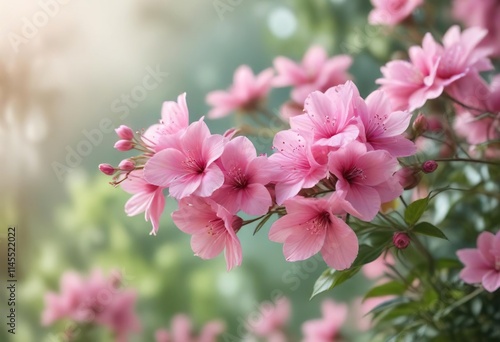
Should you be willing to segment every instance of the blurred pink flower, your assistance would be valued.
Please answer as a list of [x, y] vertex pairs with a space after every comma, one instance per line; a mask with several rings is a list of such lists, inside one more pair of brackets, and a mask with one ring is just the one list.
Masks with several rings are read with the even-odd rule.
[[268, 341], [277, 342], [281, 341], [286, 342], [287, 340], [284, 330], [290, 317], [291, 309], [291, 302], [285, 297], [279, 297], [275, 303], [265, 302], [259, 306], [258, 315], [256, 320], [252, 320], [250, 316], [247, 320], [246, 325], [247, 330], [252, 334], [259, 337], [265, 337]]
[[292, 86], [294, 87], [291, 93], [291, 98], [297, 105], [302, 106], [305, 100], [310, 93], [314, 91], [319, 91], [323, 92], [332, 87], [344, 83], [352, 77], [346, 72], [352, 63], [352, 58], [348, 55], [340, 55], [329, 58], [324, 48], [316, 45], [310, 47], [299, 64], [285, 57], [279, 57], [275, 58], [273, 64], [278, 73], [273, 82], [274, 87], [283, 87]]
[[211, 135], [208, 127], [202, 118], [198, 121], [193, 123], [179, 136], [177, 145], [160, 151], [147, 161], [144, 168], [144, 175], [147, 182], [163, 187], [169, 187], [169, 192], [171, 196], [177, 199], [181, 199], [192, 194], [204, 197], [208, 197], [217, 189], [222, 186], [224, 179], [224, 175], [218, 166], [214, 163], [223, 153], [225, 139], [220, 135]]
[[460, 273], [460, 277], [465, 283], [472, 284], [481, 283], [488, 292], [493, 292], [500, 288], [500, 231], [495, 234], [488, 232], [483, 232], [478, 236], [477, 243], [477, 248], [474, 249], [470, 248], [458, 250], [457, 255], [464, 266]]
[[394, 110], [407, 110], [412, 111], [424, 105], [427, 100], [436, 98], [442, 94], [446, 87], [469, 73], [489, 70], [493, 67], [488, 58], [489, 50], [478, 48], [478, 45], [488, 32], [476, 27], [467, 29], [461, 32], [459, 26], [453, 26], [445, 34], [443, 38], [443, 45], [438, 44], [428, 32], [424, 37], [422, 47], [414, 46], [409, 49], [410, 62], [399, 60], [389, 62], [380, 69], [384, 77], [376, 81], [390, 98]]
[[131, 172], [126, 179], [121, 182], [120, 185], [125, 191], [134, 195], [125, 203], [125, 211], [128, 216], [134, 216], [140, 213], [144, 212], [146, 221], [151, 221], [153, 228], [150, 234], [154, 235], [158, 232], [159, 226], [159, 221], [165, 206], [165, 198], [163, 192], [164, 188], [148, 183], [144, 178], [143, 170], [137, 170]]
[[373, 326], [371, 317], [370, 312], [379, 305], [385, 302], [395, 298], [394, 296], [387, 295], [389, 296], [374, 297], [363, 300], [360, 298], [355, 301], [353, 306], [355, 307], [357, 327], [362, 331], [367, 331]]
[[272, 204], [271, 195], [265, 186], [272, 180], [273, 170], [273, 164], [264, 156], [257, 157], [256, 149], [250, 140], [245, 137], [241, 136], [233, 139], [226, 144], [222, 155], [220, 159], [225, 178], [224, 184], [217, 190], [213, 194], [211, 198], [226, 208], [229, 212], [234, 214], [241, 210], [250, 215], [264, 215]]
[[395, 261], [391, 253], [387, 253], [384, 255], [382, 255], [374, 261], [363, 266], [362, 271], [365, 276], [370, 279], [377, 279], [382, 277], [389, 269], [388, 265], [394, 265]]
[[117, 341], [126, 341], [129, 332], [136, 332], [140, 330], [140, 324], [134, 312], [134, 308], [137, 295], [135, 291], [130, 289], [124, 290], [118, 288], [120, 280], [113, 276], [105, 278], [100, 270], [94, 270], [88, 279], [83, 279], [75, 272], [65, 272], [60, 281], [60, 294], [49, 293], [45, 294], [45, 308], [42, 314], [42, 325], [50, 325], [61, 319], [67, 319], [84, 324], [92, 324], [106, 326], [114, 332]]
[[370, 0], [374, 8], [369, 14], [368, 20], [370, 24], [375, 25], [379, 24], [383, 25], [394, 26], [398, 24], [411, 15], [414, 10], [419, 6], [423, 4], [423, 0]]
[[393, 111], [388, 97], [381, 91], [375, 91], [368, 96], [365, 101], [367, 107], [367, 111], [359, 111], [362, 125], [362, 132], [359, 137], [362, 142], [366, 144], [369, 149], [382, 150], [389, 152], [392, 156], [397, 157], [409, 156], [415, 154], [416, 150], [415, 144], [402, 135], [408, 127], [411, 119], [411, 113], [404, 111]]
[[269, 157], [269, 160], [277, 165], [275, 173], [275, 184], [276, 200], [278, 204], [282, 204], [286, 200], [298, 194], [301, 189], [306, 188], [311, 188], [327, 175], [326, 163], [319, 163], [316, 159], [312, 149], [308, 140], [298, 133], [291, 130], [286, 130], [277, 133], [274, 138], [273, 143], [274, 154]]
[[333, 148], [339, 148], [356, 139], [359, 134], [359, 128], [357, 125], [357, 117], [362, 110], [366, 110], [366, 106], [355, 85], [351, 81], [347, 81], [346, 83], [329, 89], [324, 93], [317, 91], [310, 94], [305, 101], [305, 114], [290, 118], [290, 122], [291, 128], [305, 136], [312, 135], [312, 141], [315, 145], [326, 146]]
[[195, 336], [192, 331], [192, 324], [190, 319], [187, 315], [179, 314], [174, 316], [171, 322], [171, 333], [166, 329], [158, 329], [155, 334], [155, 341], [158, 342], [218, 342], [218, 337], [225, 329], [225, 324], [220, 321], [212, 321], [207, 323], [200, 331], [199, 336]]
[[454, 0], [452, 13], [454, 18], [463, 22], [468, 27], [473, 27], [475, 26], [484, 28], [488, 30], [488, 33], [484, 40], [478, 45], [492, 49], [494, 56], [500, 56], [500, 3], [496, 0]]
[[398, 161], [387, 152], [382, 150], [376, 151], [367, 151], [365, 145], [359, 142], [355, 141], [343, 148], [329, 154], [328, 170], [337, 178], [336, 189], [336, 193], [352, 205], [356, 212], [351, 212], [346, 209], [351, 214], [365, 221], [370, 221], [375, 217], [379, 210], [382, 203], [388, 202], [401, 195], [403, 189], [394, 175], [399, 165]]
[[288, 214], [275, 221], [269, 232], [269, 240], [284, 244], [283, 251], [287, 261], [305, 260], [320, 252], [327, 265], [337, 270], [341, 270], [349, 268], [356, 258], [358, 251], [358, 240], [353, 230], [340, 218], [335, 216], [344, 212], [342, 208], [334, 202], [323, 199], [314, 199], [297, 196], [284, 202]]
[[236, 110], [249, 111], [257, 110], [261, 102], [267, 98], [271, 88], [271, 82], [273, 77], [274, 71], [269, 68], [255, 76], [250, 68], [246, 65], [241, 65], [235, 72], [232, 87], [227, 91], [223, 91], [219, 90], [208, 93], [206, 97], [206, 101], [210, 106], [215, 107], [206, 115], [210, 118], [214, 119], [226, 116], [231, 112]]
[[303, 342], [333, 342], [342, 340], [340, 334], [341, 326], [345, 323], [347, 316], [347, 304], [339, 304], [330, 299], [327, 299], [322, 302], [322, 318], [307, 321], [302, 324]]
[[229, 213], [225, 208], [211, 199], [192, 196], [180, 200], [178, 209], [172, 213], [172, 218], [177, 227], [184, 232], [192, 235], [191, 240], [191, 246], [196, 255], [203, 259], [213, 259], [225, 249], [225, 257], [228, 271], [234, 267], [241, 264], [242, 256], [241, 245], [236, 233], [242, 227], [242, 219]]

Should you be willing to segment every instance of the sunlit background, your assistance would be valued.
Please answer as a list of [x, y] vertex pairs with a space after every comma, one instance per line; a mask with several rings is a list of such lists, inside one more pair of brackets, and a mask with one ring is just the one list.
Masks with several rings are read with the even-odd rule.
[[[2, 162], [0, 218], [2, 237], [9, 225], [17, 225], [17, 328], [15, 337], [8, 334], [2, 322], [0, 341], [47, 341], [64, 326], [42, 327], [40, 323], [44, 292], [58, 290], [60, 277], [66, 270], [76, 270], [84, 274], [97, 267], [107, 271], [118, 269], [124, 274], [125, 286], [137, 289], [139, 295], [137, 308], [143, 329], [135, 341], [152, 341], [156, 329], [167, 326], [176, 313], [188, 313], [198, 328], [208, 320], [219, 318], [227, 322], [229, 332], [236, 334], [246, 316], [257, 309], [260, 301], [271, 300], [276, 290], [291, 298], [293, 306], [291, 331], [299, 335], [301, 321], [321, 316], [319, 304], [329, 293], [309, 301], [315, 279], [326, 267], [320, 258], [294, 264], [284, 261], [281, 245], [268, 241], [266, 227], [253, 237], [251, 228], [239, 233], [243, 248], [243, 265], [228, 273], [222, 256], [206, 262], [192, 255], [188, 237], [172, 224], [169, 214], [176, 204], [169, 198], [158, 236], [149, 236], [150, 226], [141, 215], [130, 218], [122, 211], [129, 194], [108, 184], [110, 179], [98, 171], [97, 164], [106, 162], [116, 165], [124, 156], [112, 148], [117, 136], [110, 128], [125, 124], [138, 129], [158, 122], [162, 101], [174, 99], [185, 91], [192, 121], [209, 111], [204, 99], [207, 92], [229, 87], [235, 68], [247, 63], [256, 73], [270, 66], [275, 55], [283, 55], [298, 60], [312, 43], [322, 44], [331, 54], [356, 53], [352, 72], [363, 97], [374, 89], [380, 66], [387, 57], [382, 34], [366, 25], [369, 1], [267, 1], [263, 0], [221, 1], [226, 11], [217, 6], [218, 1], [98, 0], [20, 1], [2, 1], [0, 11], [0, 155]], [[332, 296], [343, 302], [367, 289], [361, 277], [335, 292]], [[273, 91], [269, 106], [275, 112], [287, 97], [288, 89]], [[213, 132], [221, 133], [232, 125], [233, 118], [208, 122]], [[0, 293], [3, 317], [6, 291], [2, 280]], [[270, 153], [271, 139], [260, 152]], [[148, 74], [150, 82], [145, 88], [144, 81]]]

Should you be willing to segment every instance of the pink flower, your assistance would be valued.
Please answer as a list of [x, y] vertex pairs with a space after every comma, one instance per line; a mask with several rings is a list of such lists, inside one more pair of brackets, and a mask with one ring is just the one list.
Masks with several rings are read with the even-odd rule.
[[220, 118], [226, 116], [231, 112], [236, 110], [251, 111], [258, 109], [260, 102], [264, 101], [269, 93], [271, 88], [271, 83], [274, 71], [270, 68], [263, 71], [259, 74], [255, 76], [250, 68], [246, 65], [241, 65], [235, 72], [232, 87], [227, 91], [213, 91], [206, 95], [206, 102], [210, 105], [214, 107], [208, 114], [209, 119]]
[[186, 130], [189, 124], [189, 113], [186, 101], [186, 92], [178, 96], [177, 101], [165, 101], [162, 106], [161, 117], [160, 123], [150, 126], [143, 135], [142, 138], [148, 146], [149, 146], [158, 152], [166, 147], [161, 144], [162, 137], [174, 135]]
[[411, 15], [412, 12], [419, 6], [423, 4], [423, 0], [370, 0], [374, 8], [370, 13], [368, 19], [369, 23], [373, 25], [381, 24], [382, 25], [394, 26], [398, 24]]
[[360, 135], [360, 140], [366, 144], [369, 149], [381, 150], [385, 150], [395, 157], [409, 156], [414, 154], [416, 150], [414, 143], [407, 139], [402, 135], [408, 127], [411, 117], [411, 113], [404, 111], [392, 111], [388, 97], [381, 91], [375, 91], [366, 98], [367, 111], [360, 111], [360, 120], [362, 124], [363, 131]]
[[489, 292], [493, 292], [500, 288], [500, 231], [495, 234], [488, 232], [483, 232], [478, 236], [477, 243], [477, 248], [473, 249], [470, 248], [458, 250], [457, 255], [460, 260], [465, 266], [460, 273], [460, 277], [465, 283], [472, 284], [482, 283], [483, 287]]
[[276, 193], [276, 200], [278, 204], [282, 204], [286, 200], [296, 195], [303, 188], [311, 188], [327, 175], [326, 162], [320, 163], [316, 160], [315, 155], [308, 141], [300, 134], [291, 130], [286, 130], [277, 133], [274, 138], [273, 143], [274, 154], [269, 157], [269, 160], [278, 165], [275, 173], [276, 183], [275, 189]]
[[134, 216], [140, 213], [145, 212], [145, 221], [151, 221], [153, 228], [150, 234], [154, 235], [158, 232], [159, 226], [159, 221], [165, 206], [165, 198], [163, 192], [164, 188], [148, 183], [144, 178], [143, 170], [135, 170], [137, 171], [132, 171], [126, 179], [120, 183], [121, 187], [127, 192], [134, 195], [125, 203], [125, 211], [128, 216]]
[[355, 210], [355, 212], [346, 209], [351, 214], [365, 221], [371, 221], [375, 216], [379, 210], [382, 203], [388, 202], [401, 195], [403, 190], [397, 179], [393, 176], [399, 165], [397, 160], [385, 151], [367, 151], [364, 144], [357, 142], [353, 142], [343, 148], [329, 154], [328, 170], [337, 178], [336, 189], [336, 193], [350, 203]]
[[328, 266], [338, 270], [349, 268], [357, 256], [358, 250], [358, 241], [355, 233], [343, 220], [336, 215], [344, 212], [338, 201], [330, 202], [325, 199], [314, 199], [297, 196], [284, 202], [287, 214], [276, 221], [271, 227], [269, 234], [269, 240], [284, 243], [283, 251], [287, 261], [293, 261], [304, 260], [320, 252]]
[[347, 317], [347, 304], [336, 304], [332, 299], [327, 299], [322, 302], [322, 314], [324, 316], [320, 319], [306, 321], [302, 325], [302, 332], [304, 336], [302, 342], [334, 342], [341, 339], [340, 332], [342, 326], [345, 322]]
[[195, 336], [192, 331], [192, 324], [190, 318], [183, 314], [178, 314], [172, 319], [171, 326], [171, 333], [166, 329], [160, 329], [155, 332], [155, 342], [214, 342], [218, 341], [217, 337], [225, 330], [225, 326], [223, 322], [219, 321], [212, 321], [207, 323], [201, 330], [199, 336]]
[[356, 309], [356, 317], [357, 327], [362, 331], [367, 331], [373, 326], [372, 319], [370, 312], [374, 309], [379, 305], [387, 301], [391, 300], [396, 297], [389, 295], [388, 296], [374, 297], [368, 298], [364, 300], [359, 299], [354, 302], [354, 305]]
[[259, 337], [264, 337], [268, 340], [277, 342], [280, 341], [286, 342], [287, 341], [284, 329], [290, 317], [291, 309], [290, 301], [285, 297], [281, 297], [276, 300], [275, 304], [269, 302], [265, 302], [260, 305], [256, 319], [250, 319], [253, 317], [248, 317], [246, 327], [250, 333]]
[[388, 269], [388, 265], [394, 265], [395, 261], [391, 253], [387, 253], [386, 255], [382, 255], [374, 261], [363, 266], [362, 271], [365, 276], [370, 279], [376, 279], [381, 277], [385, 274]]
[[344, 83], [352, 77], [346, 72], [352, 63], [352, 58], [347, 55], [339, 55], [329, 59], [327, 54], [324, 48], [320, 46], [312, 46], [308, 50], [299, 64], [285, 57], [276, 57], [273, 63], [278, 74], [273, 81], [273, 86], [280, 87], [293, 86], [291, 97], [296, 104], [302, 105], [309, 94], [314, 91], [319, 91], [323, 92], [332, 87]]
[[248, 138], [240, 136], [235, 138], [226, 144], [224, 151], [220, 159], [222, 165], [225, 178], [224, 184], [212, 194], [212, 199], [222, 205], [230, 212], [234, 214], [240, 210], [250, 215], [264, 215], [272, 204], [271, 196], [265, 185], [271, 181], [273, 176], [273, 166], [265, 156], [257, 157], [256, 150], [252, 143]]
[[203, 118], [198, 121], [191, 124], [178, 138], [178, 143], [157, 153], [145, 164], [144, 171], [144, 175], [147, 182], [163, 187], [169, 187], [170, 195], [177, 199], [181, 199], [192, 194], [204, 197], [208, 197], [217, 189], [222, 186], [224, 179], [224, 175], [218, 166], [214, 163], [221, 155], [224, 149], [224, 138], [220, 135], [212, 135]]
[[454, 18], [462, 21], [468, 27], [481, 27], [488, 30], [488, 34], [479, 46], [491, 49], [493, 50], [492, 54], [495, 56], [500, 56], [500, 3], [496, 0], [482, 0], [478, 1], [474, 0], [454, 0], [452, 13]]
[[479, 28], [466, 29], [461, 33], [458, 26], [452, 26], [443, 37], [443, 46], [437, 44], [429, 33], [425, 34], [422, 47], [414, 46], [409, 49], [409, 53], [411, 62], [397, 60], [387, 63], [381, 70], [384, 77], [376, 81], [382, 85], [381, 89], [390, 97], [393, 109], [412, 111], [424, 105], [427, 100], [436, 98], [441, 95], [444, 89], [451, 84], [471, 72], [485, 71], [492, 68], [491, 62], [487, 58], [489, 51], [478, 48], [478, 44], [486, 36], [486, 31]]
[[213, 259], [225, 249], [225, 255], [228, 271], [234, 267], [241, 264], [242, 255], [240, 242], [235, 233], [242, 227], [242, 219], [229, 213], [225, 208], [209, 198], [204, 198], [192, 196], [180, 200], [179, 205], [179, 209], [172, 213], [172, 218], [177, 227], [184, 232], [192, 235], [191, 242], [191, 246], [196, 255], [204, 259]]
[[310, 94], [305, 101], [305, 114], [290, 118], [290, 124], [292, 129], [297, 131], [305, 136], [312, 135], [312, 142], [317, 145], [338, 148], [344, 146], [358, 137], [359, 131], [356, 118], [360, 111], [367, 109], [356, 87], [351, 81], [347, 81], [346, 83], [329, 89], [324, 93], [317, 91]]
[[60, 280], [60, 294], [47, 293], [45, 297], [46, 306], [42, 316], [42, 325], [50, 325], [59, 320], [65, 318], [83, 324], [93, 324], [105, 326], [112, 330], [116, 337], [116, 341], [126, 341], [127, 335], [131, 332], [140, 330], [140, 324], [134, 312], [134, 307], [137, 295], [135, 291], [118, 289], [115, 277], [105, 278], [99, 270], [95, 270], [88, 279], [83, 279], [77, 274], [73, 272], [66, 272]]

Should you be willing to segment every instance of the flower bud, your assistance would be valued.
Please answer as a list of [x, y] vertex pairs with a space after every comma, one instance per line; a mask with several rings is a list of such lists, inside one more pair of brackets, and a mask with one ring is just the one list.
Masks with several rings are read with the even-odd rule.
[[119, 163], [118, 168], [123, 171], [131, 171], [135, 169], [135, 163], [132, 161], [128, 159], [124, 159], [126, 160], [123, 160]]
[[421, 113], [419, 113], [417, 117], [414, 121], [412, 126], [414, 133], [415, 137], [421, 136], [424, 133], [429, 130], [429, 124], [425, 116]]
[[115, 129], [115, 131], [120, 139], [128, 140], [132, 140], [134, 138], [134, 134], [133, 130], [129, 127], [124, 125], [122, 125]]
[[133, 144], [130, 140], [120, 140], [115, 143], [114, 148], [118, 150], [123, 152], [128, 151], [132, 149], [134, 145]]
[[406, 166], [408, 167], [404, 167], [396, 172], [395, 175], [397, 178], [402, 187], [406, 190], [412, 189], [418, 185], [421, 179], [420, 169], [417, 167]]
[[104, 163], [99, 165], [99, 170], [106, 175], [108, 175], [110, 176], [114, 174], [116, 170], [115, 169], [112, 165]]
[[399, 249], [405, 249], [409, 246], [410, 242], [410, 239], [407, 233], [401, 232], [395, 232], [393, 236], [393, 244]]
[[436, 161], [432, 160], [428, 160], [422, 164], [422, 171], [425, 173], [431, 173], [435, 171], [438, 167], [438, 165]]

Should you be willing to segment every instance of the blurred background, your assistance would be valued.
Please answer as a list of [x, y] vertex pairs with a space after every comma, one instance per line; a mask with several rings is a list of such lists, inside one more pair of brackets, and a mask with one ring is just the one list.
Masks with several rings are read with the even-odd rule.
[[[4, 238], [9, 225], [17, 225], [17, 328], [15, 337], [7, 333], [1, 317], [0, 341], [47, 341], [62, 326], [42, 327], [40, 323], [44, 292], [59, 290], [59, 280], [64, 271], [75, 270], [86, 275], [95, 267], [108, 271], [118, 269], [123, 273], [126, 286], [138, 290], [137, 311], [143, 330], [134, 340], [152, 342], [155, 329], [167, 327], [175, 313], [188, 313], [198, 328], [208, 320], [219, 318], [226, 321], [230, 333], [235, 334], [247, 315], [258, 310], [258, 303], [268, 300], [278, 291], [291, 298], [293, 307], [291, 331], [300, 335], [300, 323], [307, 319], [320, 317], [320, 301], [330, 295], [342, 303], [363, 292], [368, 284], [360, 277], [335, 291], [309, 300], [315, 280], [327, 266], [320, 258], [294, 264], [284, 261], [281, 245], [267, 241], [267, 227], [253, 237], [251, 227], [239, 233], [243, 248], [243, 265], [227, 273], [223, 256], [207, 261], [194, 257], [189, 244], [189, 237], [173, 226], [169, 214], [176, 206], [169, 198], [158, 236], [149, 236], [150, 226], [141, 215], [130, 218], [122, 211], [129, 194], [108, 184], [110, 179], [98, 172], [99, 163], [117, 164], [124, 156], [112, 148], [117, 138], [112, 129], [124, 124], [139, 130], [159, 121], [162, 101], [175, 99], [185, 91], [192, 121], [209, 111], [204, 99], [207, 92], [229, 87], [235, 68], [247, 63], [256, 73], [271, 66], [273, 58], [281, 54], [299, 61], [309, 46], [316, 43], [324, 46], [331, 54], [348, 53], [354, 55], [352, 73], [363, 96], [374, 89], [380, 66], [388, 57], [389, 46], [381, 30], [368, 26], [366, 18], [371, 7], [368, 1], [322, 0], [305, 1], [253, 0], [231, 1], [89, 0], [15, 1], [2, 1], [0, 11], [0, 153], [2, 159], [0, 209], [0, 236]], [[275, 112], [287, 98], [289, 89], [273, 90], [268, 107]], [[232, 117], [207, 123], [213, 132], [222, 133], [233, 124]], [[5, 267], [2, 263], [1, 299], [3, 317], [5, 302]], [[259, 152], [270, 153], [270, 137], [268, 146]], [[144, 79], [149, 75], [150, 82], [146, 88]]]

